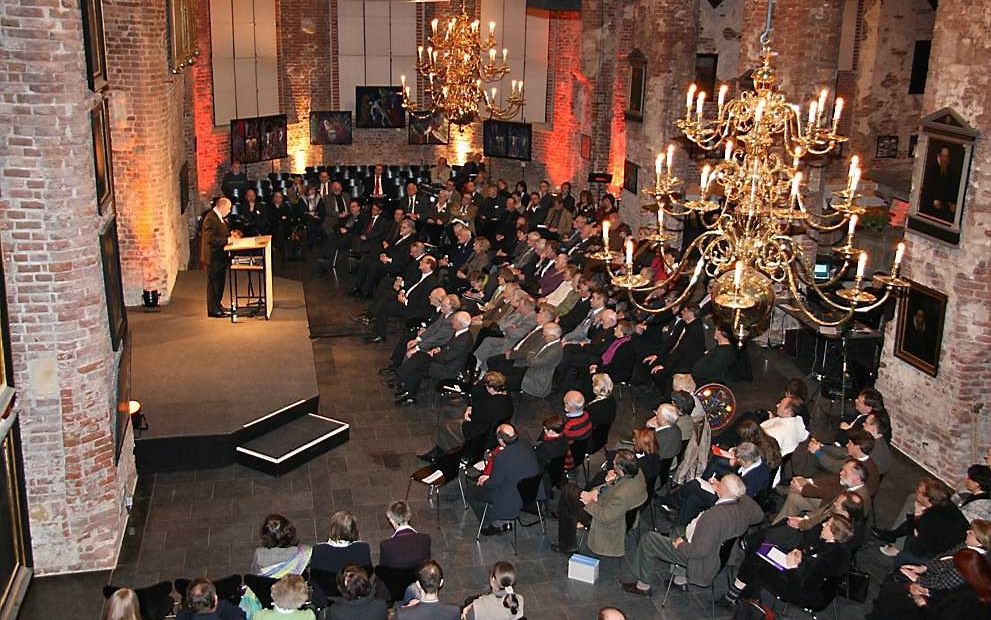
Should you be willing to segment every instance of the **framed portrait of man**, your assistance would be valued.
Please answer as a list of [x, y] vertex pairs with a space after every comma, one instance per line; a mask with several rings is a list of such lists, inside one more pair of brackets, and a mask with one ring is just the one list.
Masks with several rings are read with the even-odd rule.
[[905, 300], [900, 304], [895, 345], [895, 356], [933, 376], [937, 375], [948, 298], [946, 294], [912, 281]]
[[971, 127], [954, 111], [947, 108], [924, 118], [916, 153], [908, 227], [933, 237], [955, 244], [959, 244], [962, 216], [964, 209], [973, 148], [978, 132]]

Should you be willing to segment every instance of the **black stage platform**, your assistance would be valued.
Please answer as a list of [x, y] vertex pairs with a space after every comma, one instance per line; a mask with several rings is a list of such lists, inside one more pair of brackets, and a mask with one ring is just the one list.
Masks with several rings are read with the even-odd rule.
[[205, 305], [206, 275], [204, 271], [179, 272], [170, 303], [152, 314], [134, 310], [129, 314], [132, 344], [132, 398], [140, 401], [150, 427], [136, 439], [135, 451], [139, 473], [218, 467], [235, 462], [235, 446], [254, 440], [318, 410], [319, 398], [302, 284], [285, 278], [274, 278], [275, 306], [270, 320], [251, 318], [232, 323], [228, 320], [207, 318]]

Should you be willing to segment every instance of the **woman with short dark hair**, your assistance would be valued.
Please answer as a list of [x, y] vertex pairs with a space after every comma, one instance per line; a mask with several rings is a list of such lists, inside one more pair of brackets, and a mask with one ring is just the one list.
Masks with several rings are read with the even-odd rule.
[[299, 544], [295, 528], [287, 518], [278, 514], [269, 514], [260, 528], [260, 546], [256, 548], [251, 567], [252, 573], [277, 578], [287, 574], [301, 574], [310, 560], [311, 546]]

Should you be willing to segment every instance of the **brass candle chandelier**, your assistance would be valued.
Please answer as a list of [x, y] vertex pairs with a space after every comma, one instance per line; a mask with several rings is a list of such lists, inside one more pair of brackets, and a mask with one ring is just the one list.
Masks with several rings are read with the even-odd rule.
[[497, 103], [498, 90], [495, 86], [486, 92], [487, 84], [501, 80], [510, 70], [507, 49], [496, 52], [495, 22], [489, 22], [487, 35], [481, 34], [479, 20], [470, 20], [463, 1], [460, 15], [451, 19], [442, 27], [438, 19], [433, 19], [427, 47], [418, 46], [416, 68], [423, 81], [423, 101], [414, 101], [405, 75], [401, 76], [404, 106], [412, 115], [422, 118], [441, 114], [463, 131], [464, 127], [478, 119], [481, 106], [491, 118], [508, 119], [518, 115], [524, 104], [522, 80], [512, 80], [510, 92], [502, 108]]
[[[766, 27], [761, 37], [762, 64], [753, 74], [754, 90], [741, 93], [738, 98], [727, 101], [727, 85], [719, 87], [714, 118], [706, 118], [706, 94], [693, 85], [688, 89], [684, 117], [675, 123], [690, 141], [719, 159], [702, 167], [698, 199], [680, 199], [682, 182], [673, 173], [674, 146], [656, 158], [656, 186], [642, 191], [652, 200], [649, 209], [656, 212], [657, 230], [645, 236], [643, 242], [662, 245], [671, 240], [663, 219], [698, 214], [705, 230], [686, 248], [683, 259], [667, 282], [659, 286], [633, 269], [633, 239], [627, 241], [625, 256], [608, 250], [608, 242], [598, 256], [608, 265], [613, 284], [628, 291], [631, 302], [647, 312], [660, 312], [686, 302], [704, 272], [713, 282], [711, 292], [716, 318], [731, 328], [741, 342], [764, 331], [776, 298], [775, 287], [790, 296], [789, 303], [817, 325], [836, 328], [846, 323], [858, 312], [867, 312], [883, 304], [893, 293], [909, 285], [897, 275], [904, 253], [904, 243], [899, 243], [889, 275], [881, 278], [886, 290], [880, 298], [862, 289], [868, 255], [854, 245], [857, 220], [866, 210], [858, 204], [859, 158], [852, 156], [846, 188], [833, 193], [833, 200], [818, 214], [805, 207], [802, 165], [807, 157], [827, 155], [847, 139], [836, 133], [844, 102], [838, 97], [827, 111], [831, 94], [825, 88], [806, 110], [787, 102], [777, 88], [770, 39], [774, 0], [769, 0]], [[842, 260], [842, 265], [828, 281], [817, 284], [807, 254], [792, 235], [794, 225], [828, 234], [846, 228], [846, 234], [832, 249]], [[687, 285], [672, 302], [662, 307], [644, 307], [633, 295], [676, 282], [692, 259], [698, 257]], [[833, 316], [820, 318], [803, 300], [799, 285], [817, 293]], [[833, 293], [826, 292], [841, 281], [856, 262], [853, 285]], [[612, 262], [625, 263], [625, 270], [613, 273]]]

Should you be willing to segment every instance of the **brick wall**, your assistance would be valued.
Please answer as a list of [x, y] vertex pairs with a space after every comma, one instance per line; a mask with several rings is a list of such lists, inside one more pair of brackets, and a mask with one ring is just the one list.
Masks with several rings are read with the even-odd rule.
[[[911, 168], [911, 161], [908, 157], [909, 136], [918, 133], [918, 124], [922, 114], [923, 94], [907, 94], [916, 40], [931, 39], [935, 13], [927, 0], [866, 0], [862, 3], [864, 12], [858, 31], [861, 35], [859, 42], [858, 67], [856, 78], [856, 98], [852, 109], [854, 150], [861, 154], [870, 170], [884, 167]], [[876, 140], [879, 135], [894, 135], [899, 137], [898, 159], [874, 159]]]
[[89, 111], [100, 99], [86, 87], [80, 6], [73, 0], [8, 0], [0, 5], [0, 119], [0, 157], [2, 161], [0, 226], [9, 310], [14, 381], [19, 391], [15, 406], [21, 418], [27, 495], [35, 567], [39, 574], [113, 568], [126, 519], [122, 498], [133, 489], [135, 478], [133, 457], [126, 448], [117, 467], [111, 435], [116, 358], [111, 350], [98, 235], [111, 216], [98, 217]]
[[[947, 481], [958, 481], [968, 464], [979, 461], [991, 438], [988, 411], [991, 383], [991, 238], [991, 142], [981, 138], [975, 143], [959, 247], [950, 245], [911, 231], [907, 233], [908, 250], [905, 275], [949, 295], [938, 377], [932, 378], [893, 356], [894, 325], [889, 326], [878, 382], [894, 418], [894, 445]], [[991, 105], [986, 94], [991, 86], [991, 44], [985, 34], [991, 26], [991, 11], [973, 11], [973, 4], [964, 0], [941, 0], [936, 16], [932, 59], [922, 108], [924, 114], [951, 106], [972, 125], [986, 131], [991, 124]], [[913, 186], [921, 182], [921, 159], [914, 169]]]
[[[189, 260], [188, 225], [180, 211], [178, 178], [180, 169], [187, 156], [185, 124], [186, 81], [191, 79], [188, 70], [173, 76], [169, 71], [164, 33], [166, 29], [165, 0], [103, 0], [109, 74], [115, 181], [125, 298], [127, 305], [140, 305], [142, 290], [158, 289], [166, 303], [179, 269], [184, 269]], [[191, 218], [195, 212], [194, 208], [187, 213]]]

